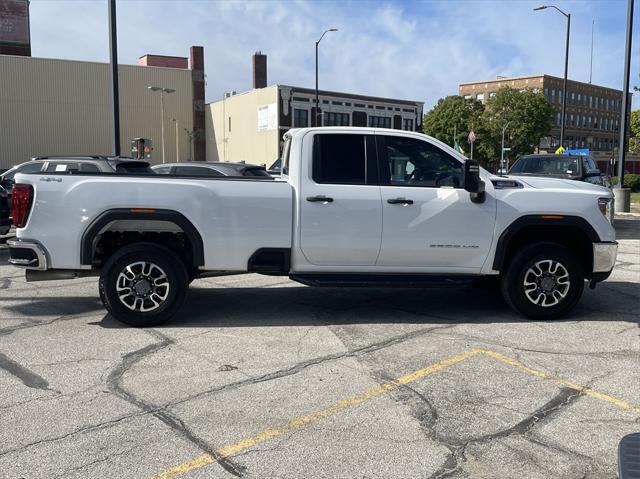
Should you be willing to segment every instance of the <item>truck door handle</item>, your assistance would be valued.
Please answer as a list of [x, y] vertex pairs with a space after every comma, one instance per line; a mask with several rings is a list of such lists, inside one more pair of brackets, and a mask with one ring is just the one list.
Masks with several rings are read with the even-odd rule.
[[324, 196], [325, 195], [318, 195], [316, 196], [310, 196], [306, 198], [307, 201], [312, 202], [320, 202], [329, 203], [334, 201], [333, 198]]
[[390, 204], [398, 204], [409, 205], [414, 203], [413, 200], [404, 198], [391, 198], [393, 199], [389, 199], [386, 201]]

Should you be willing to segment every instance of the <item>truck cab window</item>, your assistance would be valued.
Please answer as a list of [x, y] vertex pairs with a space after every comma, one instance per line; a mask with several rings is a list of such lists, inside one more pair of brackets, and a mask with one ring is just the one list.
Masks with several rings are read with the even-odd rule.
[[366, 184], [366, 170], [365, 135], [345, 134], [317, 134], [314, 139], [313, 170], [313, 179], [316, 183], [327, 184], [352, 184], [359, 185]]
[[463, 163], [431, 143], [405, 137], [385, 136], [385, 147], [382, 153], [382, 184], [394, 186], [446, 187], [463, 187]]

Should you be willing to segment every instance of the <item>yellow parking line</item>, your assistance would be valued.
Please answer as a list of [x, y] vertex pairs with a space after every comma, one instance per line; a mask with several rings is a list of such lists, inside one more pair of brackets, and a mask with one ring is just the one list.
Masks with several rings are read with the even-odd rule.
[[[481, 350], [474, 349], [462, 353], [396, 379], [370, 390], [340, 401], [323, 410], [299, 417], [283, 425], [269, 429], [233, 444], [222, 447], [215, 452], [221, 457], [227, 457], [238, 453], [259, 444], [319, 420], [336, 414], [350, 407], [357, 405], [417, 380], [452, 366], [479, 353]], [[189, 461], [166, 470], [152, 477], [152, 479], [172, 479], [191, 471], [214, 463], [215, 459], [209, 454], [204, 454]]]
[[[417, 380], [450, 367], [476, 355], [482, 354], [523, 371], [539, 378], [552, 381], [560, 385], [573, 389], [593, 398], [607, 402], [626, 410], [640, 414], [640, 408], [614, 397], [599, 392], [530, 367], [515, 359], [494, 351], [475, 348], [383, 384], [381, 386], [337, 402], [327, 408], [295, 419], [278, 427], [271, 428], [236, 443], [219, 448], [216, 452], [220, 458], [231, 456], [262, 443], [327, 417], [332, 416], [350, 407], [355, 406]], [[150, 479], [173, 479], [194, 470], [213, 464], [216, 460], [209, 454], [203, 454], [187, 462], [175, 466], [155, 475]]]
[[488, 350], [481, 349], [477, 352], [491, 357], [501, 362], [517, 368], [537, 377], [550, 380], [565, 387], [579, 391], [583, 394], [602, 401], [608, 402], [618, 407], [635, 413], [640, 414], [640, 408], [632, 405], [622, 400], [609, 395], [603, 394], [581, 385], [556, 377], [545, 372], [528, 367], [521, 362], [497, 352]]

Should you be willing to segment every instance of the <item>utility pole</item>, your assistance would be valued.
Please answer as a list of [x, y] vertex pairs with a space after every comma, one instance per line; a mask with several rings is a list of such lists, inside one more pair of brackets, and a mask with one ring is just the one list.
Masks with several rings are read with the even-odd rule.
[[595, 20], [592, 20], [591, 39], [591, 46], [590, 63], [589, 84], [593, 83], [592, 82], [592, 77], [593, 57], [594, 36], [594, 26]]
[[120, 131], [119, 108], [119, 94], [118, 71], [117, 46], [117, 33], [116, 10], [116, 0], [109, 0], [109, 19], [110, 69], [111, 85], [112, 107], [113, 135], [113, 153], [115, 157], [120, 156], [121, 152]]

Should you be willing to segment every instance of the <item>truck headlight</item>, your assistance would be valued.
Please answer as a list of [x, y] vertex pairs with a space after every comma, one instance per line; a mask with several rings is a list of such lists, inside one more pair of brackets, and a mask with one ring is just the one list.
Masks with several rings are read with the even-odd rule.
[[607, 219], [613, 225], [614, 213], [614, 198], [598, 198], [598, 206], [601, 212]]

